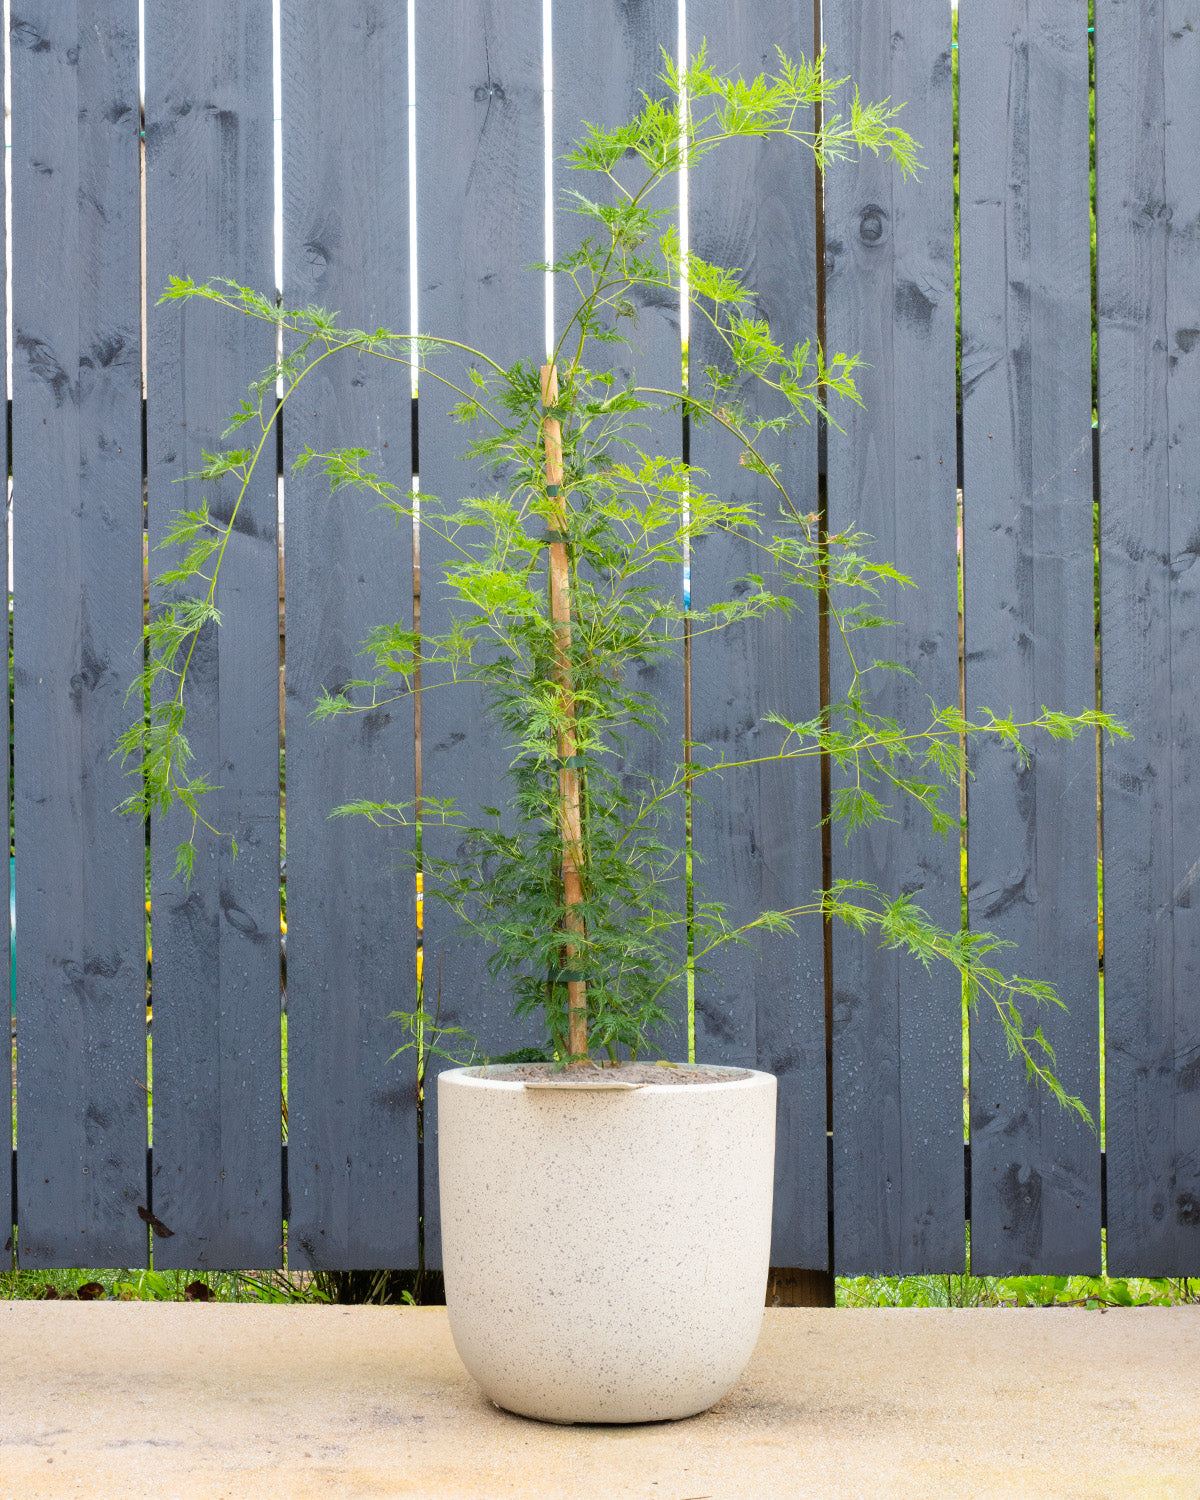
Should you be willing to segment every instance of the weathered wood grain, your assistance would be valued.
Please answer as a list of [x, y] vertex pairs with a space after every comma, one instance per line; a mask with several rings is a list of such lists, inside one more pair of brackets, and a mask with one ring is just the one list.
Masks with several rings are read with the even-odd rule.
[[[380, 830], [361, 819], [329, 819], [330, 808], [358, 797], [411, 802], [415, 789], [414, 699], [410, 696], [365, 714], [312, 723], [310, 715], [318, 694], [363, 674], [360, 646], [373, 626], [397, 620], [411, 626], [413, 605], [412, 530], [378, 509], [376, 495], [346, 489], [331, 498], [328, 483], [313, 471], [289, 473], [296, 453], [348, 445], [372, 451], [364, 466], [395, 484], [401, 498], [412, 485], [410, 368], [370, 356], [333, 356], [299, 392], [284, 415], [288, 866], [289, 1264], [317, 1268], [413, 1267], [418, 1264], [418, 1145], [415, 1053], [388, 1060], [403, 1039], [389, 1012], [412, 1009], [417, 991], [413, 830]], [[407, 23], [402, 9], [386, 14], [368, 0], [317, 9], [301, 0], [283, 5], [284, 185], [284, 300], [288, 306], [318, 305], [337, 311], [344, 326], [405, 331], [409, 322]]]
[[25, 1267], [145, 1264], [147, 1233], [135, 1210], [145, 1202], [146, 1093], [143, 829], [112, 811], [128, 790], [111, 752], [127, 718], [123, 692], [139, 661], [141, 630], [141, 548], [137, 5], [81, 3], [30, 5], [13, 18], [13, 295], [15, 630], [15, 838], [21, 947], [17, 974], [20, 1263]]
[[[960, 79], [966, 696], [968, 709], [982, 703], [1022, 719], [1047, 706], [1077, 713], [1095, 703], [1091, 446], [1087, 5], [1084, 0], [1008, 0], [960, 11]], [[971, 924], [1016, 943], [1011, 967], [1054, 983], [1067, 1009], [1030, 1014], [1057, 1050], [1056, 1072], [1098, 1114], [1098, 1055], [1094, 743], [1053, 744], [1042, 736], [1027, 767], [995, 740], [974, 743], [968, 801], [968, 880]], [[978, 1273], [1099, 1271], [1099, 1152], [1088, 1126], [1024, 1080], [993, 1017], [980, 1013], [971, 1026], [972, 1268]]]
[[[221, 571], [219, 632], [206, 631], [193, 658], [186, 702], [195, 761], [222, 788], [207, 803], [209, 822], [239, 843], [235, 863], [228, 840], [202, 834], [191, 885], [172, 877], [174, 845], [186, 834], [186, 818], [173, 818], [152, 828], [154, 991], [154, 1213], [174, 1234], [154, 1241], [155, 1264], [180, 1267], [271, 1266], [281, 1262], [279, 856], [277, 634], [278, 567], [275, 476], [266, 465], [245, 496]], [[269, 292], [273, 281], [271, 22], [270, 0], [217, 0], [193, 10], [151, 5], [145, 16], [148, 334], [147, 448], [150, 546], [159, 540], [172, 514], [202, 498], [196, 482], [175, 483], [221, 446], [221, 434], [245, 389], [274, 359], [273, 329], [201, 303], [152, 305], [169, 276], [226, 277]], [[228, 517], [235, 494], [228, 478], [204, 489], [211, 512]]]
[[[898, 170], [876, 156], [831, 168], [826, 177], [826, 343], [830, 351], [860, 352], [865, 362], [857, 380], [865, 408], [838, 407], [828, 443], [828, 526], [831, 533], [862, 531], [874, 539], [872, 554], [892, 562], [918, 589], [882, 588], [877, 613], [898, 623], [853, 637], [858, 661], [897, 660], [914, 675], [874, 672], [864, 684], [871, 708], [913, 730], [928, 724], [931, 699], [940, 706], [957, 702], [954, 262], [953, 257], [951, 16], [949, 10], [900, 0], [859, 0], [826, 10], [824, 39], [832, 76], [852, 75], [864, 98], [904, 101], [902, 124], [921, 144], [922, 177], [904, 183]], [[839, 1272], [960, 1270], [964, 1262], [960, 1002], [953, 969], [930, 971], [835, 924], [833, 935], [833, 1099], [835, 1264]], [[879, 822], [847, 842], [836, 825], [832, 837], [832, 876], [871, 881], [888, 894], [909, 893], [942, 928], [960, 925], [958, 841], [931, 835], [927, 813], [896, 803], [895, 822]], [[851, 686], [853, 668], [836, 632], [831, 631], [830, 682], [834, 700]], [[957, 793], [945, 792], [942, 800], [951, 813]]]
[[1108, 1266], [1111, 1274], [1190, 1275], [1200, 1274], [1200, 906], [1194, 898], [1200, 858], [1200, 781], [1196, 768], [1200, 595], [1193, 566], [1200, 542], [1196, 519], [1200, 489], [1200, 157], [1195, 124], [1200, 105], [1200, 7], [1192, 0], [1099, 0], [1096, 6], [1098, 279], [1103, 707], [1128, 724], [1135, 738], [1104, 748], [1104, 869]]
[[[506, 367], [520, 357], [537, 365], [545, 358], [544, 279], [526, 269], [544, 257], [542, 26], [539, 0], [455, 0], [442, 7], [417, 9], [417, 189], [419, 320], [422, 332], [470, 344]], [[481, 806], [497, 804], [509, 758], [498, 729], [486, 719], [483, 696], [472, 684], [436, 688], [437, 675], [431, 667], [425, 673], [420, 717], [423, 795], [453, 801], [469, 821], [479, 820]], [[513, 1021], [511, 996], [486, 973], [487, 953], [434, 893], [430, 882], [424, 901], [425, 1005], [432, 1011], [440, 1002], [442, 1023], [463, 1024], [492, 1056], [541, 1041], [540, 1033]], [[425, 378], [419, 394], [419, 466], [421, 491], [443, 500], [502, 491], [506, 476], [460, 457], [473, 435], [447, 415], [457, 396], [435, 380]], [[447, 1064], [431, 1057], [425, 1092], [424, 1199], [425, 1264], [433, 1269], [442, 1263], [438, 1206], [436, 1074]], [[421, 629], [432, 636], [449, 629], [452, 608], [438, 580], [453, 551], [430, 525], [421, 526]], [[460, 833], [426, 823], [422, 846], [432, 856], [452, 860], [463, 847]], [[469, 361], [438, 365], [446, 376], [461, 383]]]
[[[823, 1268], [828, 1263], [825, 992], [822, 923], [807, 918], [793, 937], [765, 936], [710, 956], [695, 983], [696, 1059], [760, 1067], [776, 1073], [779, 1084], [772, 1265]], [[800, 142], [737, 142], [705, 159], [689, 179], [689, 247], [704, 260], [740, 269], [777, 341], [788, 349], [817, 335], [815, 173], [811, 156]], [[724, 902], [732, 926], [809, 901], [822, 883], [820, 766], [817, 760], [748, 769], [697, 784], [692, 816], [694, 881], [702, 897]], [[691, 651], [691, 727], [698, 760], [768, 754], [781, 733], [762, 719], [772, 709], [795, 721], [815, 718], [820, 704], [819, 627], [815, 600], [806, 597], [800, 610], [693, 640]], [[777, 44], [791, 57], [813, 55], [812, 16], [788, 4], [693, 2], [687, 7], [689, 56], [706, 40], [712, 66], [749, 77], [778, 71]], [[694, 426], [689, 461], [705, 472], [696, 485], [727, 499], [757, 504], [770, 534], [788, 528], [775, 487], [738, 464], [738, 446], [719, 428]], [[716, 532], [697, 543], [690, 562], [691, 599], [697, 608], [728, 597], [734, 580], [763, 571], [764, 555], [751, 540]], [[817, 427], [812, 424], [769, 450], [802, 514], [818, 509]], [[722, 361], [724, 349], [707, 319], [696, 310], [690, 326], [689, 365], [694, 372]], [[743, 397], [749, 410], [772, 414], [765, 396], [749, 383]]]

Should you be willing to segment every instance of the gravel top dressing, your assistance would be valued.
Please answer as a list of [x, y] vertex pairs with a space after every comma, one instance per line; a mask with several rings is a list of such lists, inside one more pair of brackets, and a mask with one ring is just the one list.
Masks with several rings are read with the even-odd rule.
[[737, 1081], [751, 1076], [750, 1071], [721, 1067], [709, 1067], [686, 1065], [666, 1066], [650, 1063], [626, 1063], [614, 1068], [587, 1064], [558, 1069], [554, 1063], [532, 1063], [477, 1069], [477, 1076], [484, 1078], [492, 1077], [505, 1082], [516, 1082], [542, 1086], [593, 1087], [598, 1088], [635, 1087], [651, 1084], [690, 1085]]

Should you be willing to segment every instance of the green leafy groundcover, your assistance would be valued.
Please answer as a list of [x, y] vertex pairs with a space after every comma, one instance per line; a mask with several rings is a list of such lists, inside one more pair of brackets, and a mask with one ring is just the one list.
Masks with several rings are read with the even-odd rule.
[[11, 1300], [86, 1300], [276, 1302], [321, 1302], [330, 1300], [315, 1284], [274, 1271], [252, 1272], [205, 1272], [178, 1270], [79, 1269], [71, 1270], [21, 1270], [0, 1274], [0, 1298]]
[[[837, 1307], [1074, 1307], [1088, 1309], [1135, 1306], [1161, 1306], [1200, 1302], [1200, 1280], [1185, 1278], [1117, 1278], [1074, 1276], [1031, 1276], [1004, 1278], [945, 1275], [933, 1276], [837, 1278], [836, 1293]], [[168, 1301], [212, 1300], [233, 1303], [325, 1303], [339, 1299], [320, 1277], [292, 1276], [276, 1271], [235, 1273], [178, 1271], [77, 1270], [69, 1271], [18, 1271], [0, 1275], [0, 1299], [53, 1299]], [[403, 1288], [388, 1287], [388, 1300], [407, 1303], [423, 1300]], [[427, 1301], [442, 1300], [435, 1281]]]

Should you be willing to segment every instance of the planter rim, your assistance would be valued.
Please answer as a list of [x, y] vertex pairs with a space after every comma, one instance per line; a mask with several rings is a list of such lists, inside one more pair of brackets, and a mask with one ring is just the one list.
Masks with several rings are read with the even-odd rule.
[[[763, 1079], [776, 1083], [775, 1075], [764, 1070], [732, 1065], [700, 1063], [695, 1064], [682, 1063], [673, 1065], [681, 1070], [713, 1072], [730, 1075], [701, 1084], [682, 1085], [667, 1083], [621, 1084], [615, 1080], [610, 1084], [560, 1082], [549, 1086], [534, 1084], [530, 1091], [542, 1094], [580, 1092], [613, 1094], [634, 1092], [655, 1094], [686, 1095], [714, 1090], [749, 1089], [761, 1086]], [[514, 1092], [527, 1092], [527, 1081], [504, 1078], [504, 1074], [530, 1065], [521, 1062], [449, 1068], [438, 1075], [439, 1081], [447, 1080], [458, 1086], [473, 1088], [493, 1088]]]

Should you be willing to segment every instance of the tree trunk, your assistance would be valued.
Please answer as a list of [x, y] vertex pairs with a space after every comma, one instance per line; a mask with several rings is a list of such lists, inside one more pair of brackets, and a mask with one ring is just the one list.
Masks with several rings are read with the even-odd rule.
[[[543, 419], [547, 495], [554, 501], [549, 552], [549, 591], [551, 618], [556, 634], [556, 670], [563, 724], [558, 737], [559, 821], [562, 846], [562, 878], [567, 938], [563, 948], [563, 968], [573, 973], [578, 948], [569, 935], [583, 933], [583, 924], [579, 909], [583, 899], [581, 875], [582, 845], [580, 794], [571, 663], [571, 615], [570, 577], [567, 537], [568, 522], [566, 500], [562, 492], [563, 472], [560, 422], [547, 415]], [[586, 1062], [588, 1053], [585, 981], [577, 978], [568, 978], [568, 1050], [571, 1062]], [[554, 406], [559, 395], [555, 365], [541, 367], [543, 407]]]

